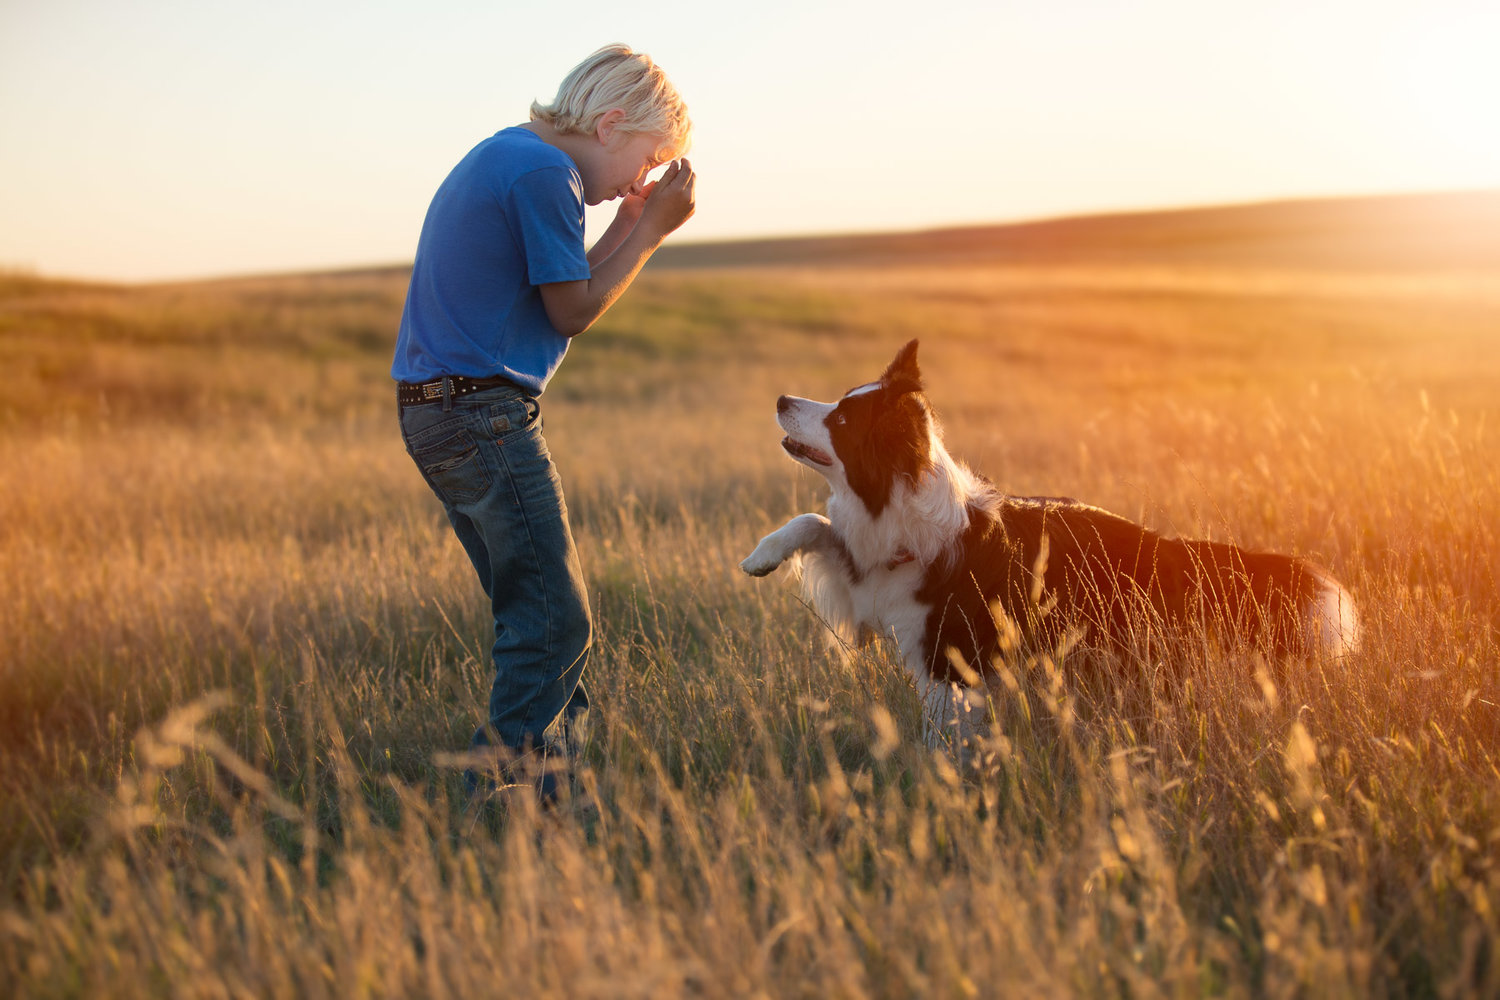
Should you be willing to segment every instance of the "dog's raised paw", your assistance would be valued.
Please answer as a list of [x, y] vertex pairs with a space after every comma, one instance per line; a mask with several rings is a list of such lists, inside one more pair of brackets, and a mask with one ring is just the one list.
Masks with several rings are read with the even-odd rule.
[[781, 562], [757, 562], [748, 557], [739, 564], [740, 568], [747, 574], [754, 577], [763, 577], [770, 574], [779, 566]]
[[740, 562], [739, 566], [746, 574], [756, 577], [763, 577], [769, 574], [779, 567], [784, 560], [779, 553], [769, 551], [767, 546], [763, 541], [750, 555]]

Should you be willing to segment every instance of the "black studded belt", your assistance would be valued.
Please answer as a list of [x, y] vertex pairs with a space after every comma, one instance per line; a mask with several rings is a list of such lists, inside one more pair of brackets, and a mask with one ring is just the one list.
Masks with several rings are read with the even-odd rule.
[[472, 378], [461, 376], [448, 376], [423, 383], [398, 382], [397, 387], [397, 398], [400, 405], [414, 405], [441, 401], [446, 397], [451, 400], [484, 390], [504, 386], [511, 386], [526, 391], [511, 380], [503, 377]]

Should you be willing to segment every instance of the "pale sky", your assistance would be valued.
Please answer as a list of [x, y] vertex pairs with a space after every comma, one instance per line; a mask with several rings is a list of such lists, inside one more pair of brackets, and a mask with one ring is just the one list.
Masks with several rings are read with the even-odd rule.
[[[481, 138], [525, 119], [532, 99], [550, 99], [565, 72], [600, 45], [618, 40], [653, 55], [680, 88], [696, 125], [692, 162], [699, 175], [697, 214], [672, 239], [685, 242], [750, 236], [893, 230], [1025, 220], [1102, 211], [1321, 196], [1500, 187], [1500, 4], [1488, 0], [996, 0], [972, 3], [794, 0], [720, 4], [394, 0], [0, 0], [0, 270], [133, 281], [410, 262], [428, 200], [449, 169]], [[590, 211], [591, 237], [609, 217]]]

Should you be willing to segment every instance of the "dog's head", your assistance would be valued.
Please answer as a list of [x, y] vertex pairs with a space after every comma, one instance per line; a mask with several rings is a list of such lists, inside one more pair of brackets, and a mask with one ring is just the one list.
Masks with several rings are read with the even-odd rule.
[[904, 479], [916, 482], [931, 463], [932, 416], [923, 389], [916, 358], [918, 343], [915, 339], [904, 346], [879, 380], [852, 389], [837, 403], [822, 403], [787, 395], [778, 399], [778, 422], [787, 435], [781, 445], [795, 459], [827, 477], [836, 494], [842, 487], [855, 494], [875, 518], [890, 500], [895, 485]]

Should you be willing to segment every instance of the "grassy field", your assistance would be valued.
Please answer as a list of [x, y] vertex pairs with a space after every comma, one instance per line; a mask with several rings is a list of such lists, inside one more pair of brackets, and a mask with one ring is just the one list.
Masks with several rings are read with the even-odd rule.
[[[1334, 267], [1338, 232], [1318, 231], [1316, 261], [1296, 253], [1308, 230], [1273, 226], [1283, 252], [1237, 255], [1223, 225], [1158, 252], [1104, 253], [1142, 223], [1122, 218], [1061, 255], [909, 252], [787, 266], [655, 268], [573, 351], [543, 404], [596, 608], [598, 642], [589, 670], [600, 723], [576, 768], [576, 795], [556, 814], [468, 809], [456, 764], [488, 691], [491, 622], [463, 553], [399, 442], [386, 366], [406, 283], [400, 270], [124, 288], [0, 277], [0, 947], [0, 981], [13, 996], [1101, 996], [1500, 995], [1500, 598], [1495, 569], [1500, 520], [1500, 255], [1379, 256], [1363, 234], [1345, 239], [1358, 268]], [[841, 663], [784, 574], [754, 582], [735, 566], [769, 527], [821, 503], [820, 482], [780, 454], [773, 402], [781, 391], [826, 399], [870, 378], [913, 336], [952, 450], [1014, 493], [1074, 495], [1169, 531], [1294, 552], [1327, 564], [1355, 593], [1365, 615], [1364, 649], [1344, 664], [1293, 664], [1284, 676], [1241, 654], [1217, 654], [1082, 690], [1063, 682], [1066, 659], [1038, 653], [1003, 663], [983, 762], [965, 775], [922, 747], [916, 696], [891, 651], [872, 646]]]

